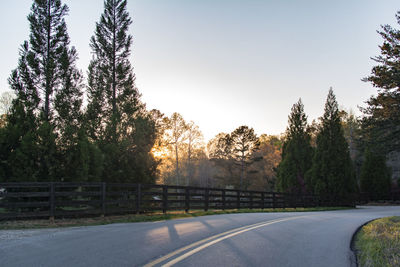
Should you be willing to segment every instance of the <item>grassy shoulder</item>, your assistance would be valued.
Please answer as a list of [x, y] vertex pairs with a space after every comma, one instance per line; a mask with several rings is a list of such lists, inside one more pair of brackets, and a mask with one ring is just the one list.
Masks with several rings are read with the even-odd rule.
[[323, 211], [350, 209], [345, 207], [319, 207], [315, 208], [303, 208], [261, 209], [247, 209], [217, 210], [204, 211], [200, 210], [194, 210], [187, 213], [183, 211], [169, 212], [167, 214], [159, 213], [138, 214], [134, 214], [114, 216], [83, 218], [75, 218], [55, 219], [53, 223], [49, 220], [26, 220], [6, 221], [0, 222], [0, 230], [23, 229], [48, 228], [63, 227], [86, 226], [97, 225], [101, 225], [115, 223], [149, 222], [186, 218], [210, 215], [230, 214], [237, 213], [277, 212], [300, 212]]
[[355, 245], [359, 266], [400, 266], [400, 216], [395, 216], [393, 217], [388, 217], [375, 220], [362, 227], [360, 231], [356, 234]]

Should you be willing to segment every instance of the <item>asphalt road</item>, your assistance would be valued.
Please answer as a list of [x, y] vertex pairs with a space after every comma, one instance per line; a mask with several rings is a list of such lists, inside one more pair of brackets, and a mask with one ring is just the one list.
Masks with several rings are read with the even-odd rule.
[[354, 266], [354, 256], [350, 249], [350, 244], [352, 236], [359, 226], [375, 218], [396, 215], [400, 215], [400, 206], [396, 207], [362, 207], [356, 210], [350, 210], [319, 212], [272, 213], [261, 213], [218, 215], [158, 222], [117, 224], [98, 226], [34, 230], [0, 230], [0, 266], [170, 266], [329, 266]]

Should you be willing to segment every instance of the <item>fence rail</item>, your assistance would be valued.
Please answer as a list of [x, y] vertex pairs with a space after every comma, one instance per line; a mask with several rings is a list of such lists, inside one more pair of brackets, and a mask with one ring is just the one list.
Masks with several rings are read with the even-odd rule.
[[400, 204], [400, 191], [393, 191], [387, 194], [373, 194], [363, 193], [359, 193], [357, 200], [358, 205], [359, 204], [364, 204], [374, 202], [372, 203], [379, 202], [387, 202], [391, 203]]
[[108, 183], [68, 183], [54, 182], [42, 183], [0, 183], [0, 220], [24, 218], [83, 216], [139, 213], [153, 211], [160, 211], [165, 212], [175, 210], [188, 210], [231, 209], [251, 209], [312, 207], [323, 206], [354, 206], [354, 200], [341, 200], [313, 195], [299, 195], [275, 192], [245, 191], [229, 189], [194, 187], [161, 185]]

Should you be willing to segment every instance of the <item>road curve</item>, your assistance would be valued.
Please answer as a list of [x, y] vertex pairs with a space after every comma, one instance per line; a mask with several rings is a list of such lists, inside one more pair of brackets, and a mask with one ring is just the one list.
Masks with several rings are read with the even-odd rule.
[[0, 230], [0, 266], [164, 266], [308, 266], [353, 266], [354, 257], [350, 249], [350, 243], [353, 234], [359, 226], [373, 219], [387, 216], [400, 215], [400, 206], [390, 207], [361, 207], [355, 210], [317, 212], [269, 213], [233, 214], [209, 216], [158, 222], [116, 224], [99, 226], [30, 230]]

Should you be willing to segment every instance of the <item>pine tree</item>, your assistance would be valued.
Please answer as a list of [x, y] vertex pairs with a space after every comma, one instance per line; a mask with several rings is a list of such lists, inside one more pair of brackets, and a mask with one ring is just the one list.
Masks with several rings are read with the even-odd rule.
[[379, 153], [379, 152], [366, 149], [364, 156], [364, 160], [361, 168], [360, 181], [360, 186], [361, 192], [367, 193], [374, 200], [379, 200], [383, 199], [389, 195], [391, 184], [390, 172], [386, 165], [386, 157]]
[[286, 131], [286, 138], [283, 145], [282, 156], [282, 160], [278, 167], [277, 174], [277, 182], [276, 186], [279, 191], [298, 193], [302, 193], [306, 192], [305, 177], [306, 172], [310, 169], [312, 162], [312, 155], [313, 151], [310, 142], [311, 138], [307, 130], [307, 118], [304, 112], [304, 107], [300, 98], [299, 101], [293, 105], [288, 121], [289, 125]]
[[[8, 160], [16, 160], [26, 153], [31, 153], [23, 160], [18, 160], [22, 165], [24, 161], [35, 170], [32, 175], [37, 172], [40, 180], [51, 180], [60, 179], [64, 175], [63, 171], [67, 168], [63, 163], [71, 148], [77, 145], [77, 131], [80, 127], [80, 110], [82, 102], [81, 82], [82, 76], [75, 66], [77, 55], [74, 48], [69, 48], [69, 38], [64, 17], [68, 14], [68, 7], [59, 0], [34, 0], [28, 19], [30, 23], [30, 35], [29, 42], [25, 41], [20, 50], [20, 58], [18, 66], [12, 73], [9, 79], [10, 86], [15, 91], [16, 99], [10, 115], [10, 119], [5, 131], [13, 131], [15, 136], [14, 150], [6, 152]], [[22, 147], [33, 149], [37, 152], [17, 152]], [[29, 130], [25, 127], [27, 124], [24, 120], [31, 121]], [[17, 129], [25, 129], [17, 134], [15, 130]], [[23, 123], [25, 126], [18, 126]]]
[[246, 179], [246, 174], [248, 166], [254, 163], [255, 160], [259, 160], [253, 157], [253, 152], [259, 148], [259, 142], [258, 138], [254, 132], [254, 129], [247, 126], [241, 126], [236, 129], [230, 134], [231, 144], [231, 149], [232, 157], [240, 168], [240, 190], [247, 189], [250, 183]]
[[[88, 92], [89, 101], [88, 110], [89, 120], [96, 122], [96, 125], [92, 125], [91, 134], [93, 139], [103, 138], [104, 140], [116, 142], [127, 135], [133, 125], [134, 115], [140, 107], [139, 98], [139, 94], [135, 85], [135, 77], [133, 73], [133, 69], [129, 61], [130, 52], [130, 48], [132, 44], [132, 36], [128, 34], [128, 27], [132, 23], [126, 8], [127, 0], [108, 0], [104, 2], [104, 12], [100, 18], [100, 22], [96, 23], [95, 35], [91, 39], [90, 43], [94, 56], [90, 64], [88, 76], [89, 83]], [[98, 125], [104, 128], [99, 132]]]
[[[380, 47], [382, 54], [372, 59], [379, 64], [373, 67], [371, 75], [363, 79], [362, 81], [371, 82], [374, 87], [378, 88], [378, 94], [370, 98], [367, 102], [368, 106], [361, 110], [367, 115], [363, 120], [364, 138], [369, 147], [374, 146], [374, 149], [379, 148], [380, 152], [387, 153], [394, 151], [400, 151], [400, 84], [400, 52], [399, 48], [400, 44], [400, 30], [393, 28], [389, 25], [384, 25], [379, 33], [385, 41]], [[400, 23], [400, 11], [397, 11], [396, 18], [399, 25]]]
[[207, 147], [208, 157], [215, 167], [217, 171], [215, 172], [214, 179], [217, 180], [221, 187], [224, 187], [228, 185], [232, 185], [232, 177], [235, 177], [235, 164], [231, 153], [232, 149], [232, 140], [230, 134], [224, 133], [219, 133], [212, 139], [208, 142]]
[[16, 99], [14, 102], [10, 112], [7, 117], [7, 126], [0, 129], [0, 181], [9, 182], [37, 181], [39, 177], [38, 159], [37, 132], [37, 122], [33, 113], [25, 109], [23, 104], [19, 101], [22, 99]]
[[321, 121], [322, 125], [317, 137], [316, 145], [317, 145], [313, 158], [312, 167], [306, 175], [306, 183], [312, 186], [313, 192], [324, 196], [328, 195], [338, 199], [347, 197], [352, 193], [356, 191], [356, 183], [348, 146], [344, 136], [339, 114], [338, 104], [331, 88], [329, 92], [325, 106], [325, 111]]
[[0, 181], [36, 181], [38, 176], [37, 145], [37, 133], [36, 133], [38, 122], [37, 115], [40, 98], [36, 87], [35, 87], [31, 72], [28, 65], [28, 55], [29, 49], [28, 42], [24, 42], [20, 50], [20, 56], [17, 69], [13, 71], [9, 79], [10, 87], [14, 90], [16, 97], [7, 116], [7, 122], [6, 126], [0, 129], [0, 155], [1, 159], [0, 164]]
[[[150, 153], [151, 148], [154, 143], [155, 128], [151, 126], [155, 123], [150, 120], [144, 106], [141, 102], [139, 93], [135, 85], [135, 77], [129, 58], [131, 54], [132, 36], [128, 34], [128, 28], [132, 22], [126, 9], [127, 0], [105, 0], [104, 5], [104, 11], [96, 25], [95, 33], [90, 40], [90, 46], [94, 55], [89, 67], [88, 78], [88, 105], [86, 115], [86, 120], [88, 124], [88, 134], [91, 140], [95, 142], [104, 154], [104, 164], [103, 181], [132, 181], [139, 178], [134, 176], [142, 167], [147, 169], [141, 172], [146, 174], [141, 178], [154, 176], [154, 166], [155, 162]], [[144, 130], [148, 131], [144, 134], [138, 133]], [[142, 126], [144, 122], [148, 123], [147, 127]]]

